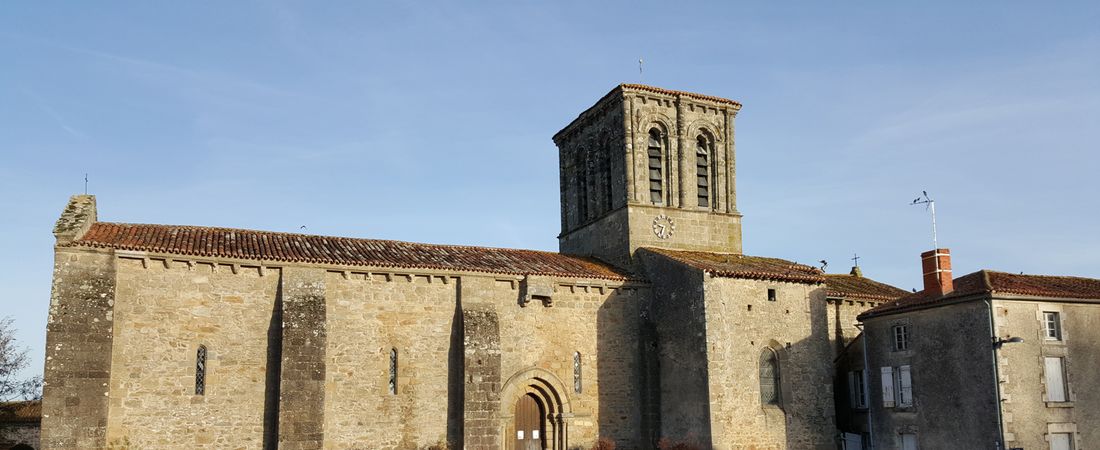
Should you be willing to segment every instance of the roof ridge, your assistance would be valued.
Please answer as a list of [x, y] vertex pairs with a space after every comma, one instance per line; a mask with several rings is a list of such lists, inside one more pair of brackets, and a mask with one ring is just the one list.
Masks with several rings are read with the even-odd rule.
[[[159, 224], [145, 223], [112, 222], [99, 221], [94, 224], [126, 226], [133, 227], [145, 226], [171, 228], [183, 228], [197, 230], [238, 232], [245, 232], [309, 238], [321, 238], [342, 239], [386, 243], [405, 244], [421, 246], [431, 246], [448, 248], [496, 250], [550, 254], [584, 259], [584, 256], [571, 255], [550, 251], [519, 248], [484, 246], [457, 244], [444, 244], [386, 239], [359, 237], [312, 234], [278, 231], [214, 226], [192, 225]], [[73, 243], [77, 244], [80, 240]]]
[[693, 98], [735, 105], [738, 109], [743, 106], [740, 102], [722, 97], [715, 96], [687, 91], [663, 88], [646, 84], [634, 83], [620, 83], [616, 88], [623, 89], [633, 89], [644, 90], [652, 92], [674, 95], [683, 95]]

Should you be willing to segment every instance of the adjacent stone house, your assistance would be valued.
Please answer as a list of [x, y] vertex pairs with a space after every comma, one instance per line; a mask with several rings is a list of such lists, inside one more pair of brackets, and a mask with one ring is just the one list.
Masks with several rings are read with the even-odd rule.
[[0, 450], [33, 450], [39, 448], [39, 441], [41, 418], [41, 403], [37, 401], [0, 402]]
[[850, 432], [867, 432], [876, 449], [1042, 449], [1063, 450], [1096, 448], [1100, 440], [1100, 333], [1100, 280], [1075, 277], [1028, 275], [982, 270], [952, 280], [949, 250], [939, 249], [922, 254], [925, 290], [876, 307], [858, 316], [865, 326], [862, 339], [841, 358], [839, 371], [864, 372], [865, 395], [861, 400], [870, 416], [870, 429], [850, 428], [858, 426], [858, 418], [842, 420], [841, 428]]
[[441, 245], [192, 226], [99, 222], [94, 196], [74, 196], [56, 225], [55, 269], [47, 335], [42, 448], [240, 448], [327, 449], [382, 448], [557, 449], [590, 448], [599, 438], [616, 442], [617, 448], [653, 448], [659, 440], [719, 449], [751, 448], [834, 449], [837, 444], [833, 383], [836, 347], [854, 333], [847, 321], [886, 297], [860, 298], [856, 289], [834, 300], [858, 299], [858, 306], [831, 303], [830, 279], [820, 269], [784, 260], [742, 255], [741, 215], [736, 206], [733, 121], [742, 105], [722, 98], [639, 85], [619, 85], [553, 137], [560, 151], [561, 219], [560, 252]]

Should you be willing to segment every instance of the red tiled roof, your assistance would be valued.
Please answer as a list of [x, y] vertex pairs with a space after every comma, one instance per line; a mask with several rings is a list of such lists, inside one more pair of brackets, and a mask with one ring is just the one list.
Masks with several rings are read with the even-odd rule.
[[701, 94], [684, 91], [666, 89], [642, 84], [634, 84], [624, 83], [617, 88], [639, 90], [669, 95], [678, 95], [696, 99], [704, 100], [733, 105], [739, 108], [742, 106], [739, 102], [725, 98]]
[[982, 270], [954, 279], [952, 292], [942, 296], [936, 296], [929, 292], [923, 290], [873, 308], [860, 315], [859, 319], [930, 306], [943, 301], [978, 294], [1007, 294], [1034, 297], [1072, 299], [1091, 299], [1100, 300], [1100, 279], [1064, 276], [1054, 276], [1015, 274], [986, 270]]
[[0, 423], [16, 423], [39, 422], [42, 416], [41, 407], [41, 401], [24, 401], [0, 403]]
[[628, 273], [595, 260], [549, 252], [513, 249], [425, 244], [396, 241], [347, 238], [223, 228], [96, 222], [84, 236], [68, 246], [85, 246], [194, 256], [358, 266], [394, 267], [465, 271], [521, 275], [542, 275], [619, 280], [631, 278]]
[[784, 281], [803, 283], [818, 283], [825, 282], [825, 278], [822, 272], [817, 268], [777, 258], [759, 257], [736, 254], [693, 251], [679, 251], [646, 247], [645, 249], [706, 272], [717, 277], [753, 279]]
[[895, 300], [908, 294], [910, 292], [860, 276], [844, 274], [826, 274], [827, 296], [831, 298], [854, 298], [878, 300]]
[[993, 293], [1000, 293], [1039, 297], [1083, 299], [1100, 299], [1100, 279], [1065, 276], [1053, 276], [1014, 274], [991, 271], [984, 271], [988, 276], [988, 281]]

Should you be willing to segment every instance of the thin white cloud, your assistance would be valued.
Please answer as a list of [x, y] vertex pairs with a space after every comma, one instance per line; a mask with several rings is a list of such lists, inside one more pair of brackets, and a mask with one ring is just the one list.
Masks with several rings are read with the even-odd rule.
[[62, 114], [59, 113], [55, 108], [51, 107], [45, 99], [30, 88], [24, 87], [20, 91], [28, 97], [37, 108], [48, 116], [64, 131], [72, 137], [82, 140], [87, 140], [88, 136], [84, 133], [69, 125], [69, 123]]

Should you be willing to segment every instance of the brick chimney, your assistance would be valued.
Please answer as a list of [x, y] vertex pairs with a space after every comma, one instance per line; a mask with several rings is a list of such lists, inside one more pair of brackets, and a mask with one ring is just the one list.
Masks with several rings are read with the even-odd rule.
[[925, 252], [921, 254], [923, 273], [924, 291], [933, 293], [937, 296], [941, 296], [949, 293], [953, 291], [953, 282], [949, 249], [943, 248]]

